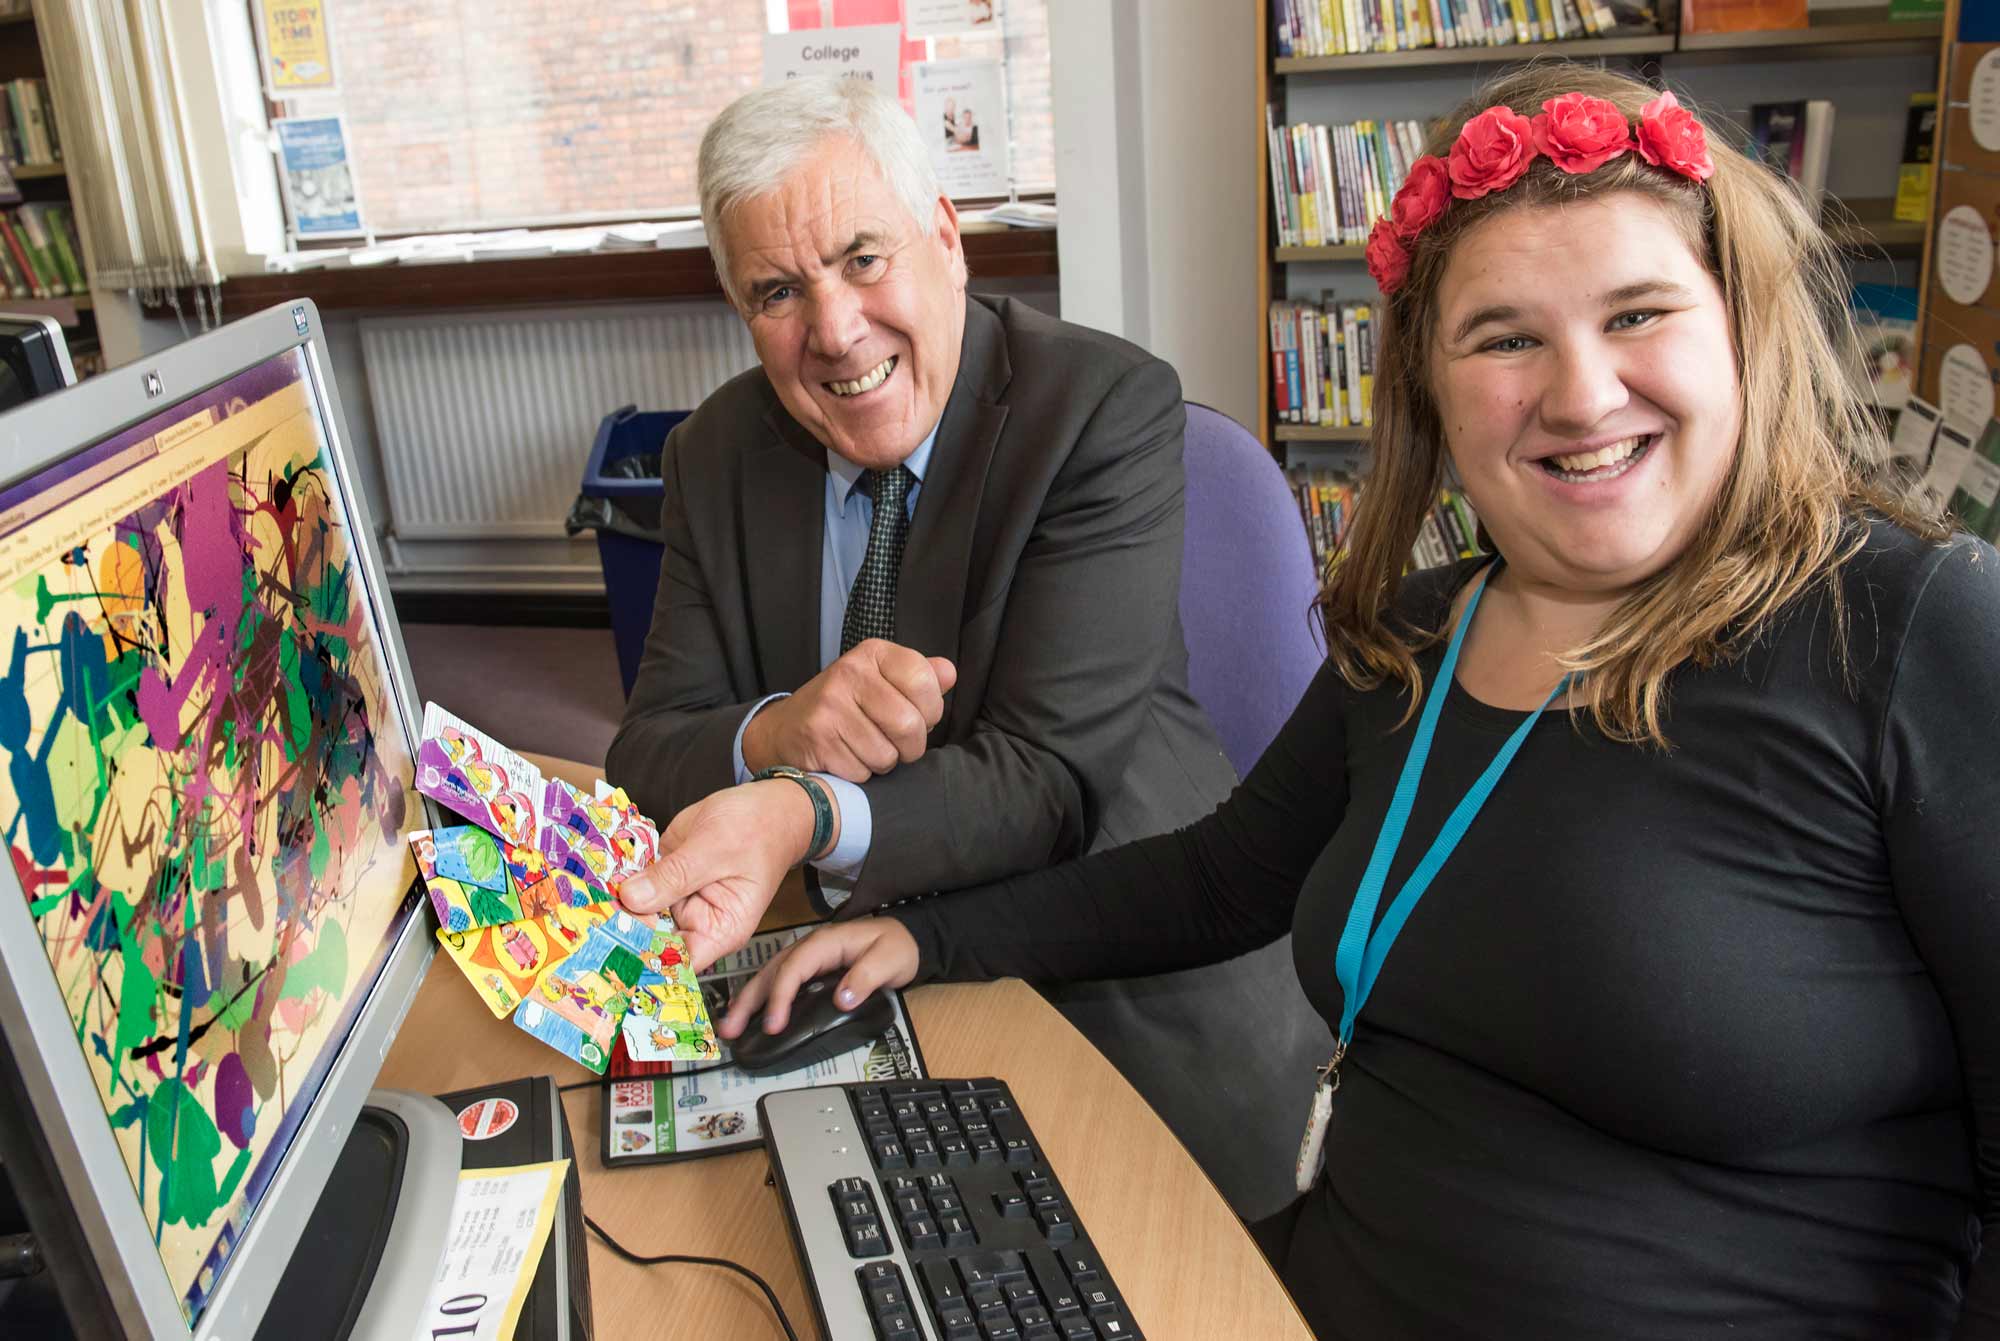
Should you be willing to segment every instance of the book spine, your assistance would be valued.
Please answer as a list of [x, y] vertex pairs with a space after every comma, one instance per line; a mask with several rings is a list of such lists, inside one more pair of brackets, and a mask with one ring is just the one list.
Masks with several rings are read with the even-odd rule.
[[1319, 207], [1323, 233], [1327, 244], [1338, 245], [1342, 240], [1338, 203], [1338, 174], [1329, 143], [1328, 128], [1324, 123], [1317, 123], [1313, 129], [1312, 144], [1320, 179]]
[[1289, 0], [1275, 0], [1272, 12], [1274, 27], [1274, 39], [1278, 58], [1288, 58], [1295, 55], [1291, 35], [1291, 10]]
[[0, 212], [0, 239], [9, 249], [28, 281], [30, 297], [49, 297], [45, 285], [9, 215]]
[[1301, 356], [1301, 377], [1304, 394], [1303, 405], [1303, 420], [1308, 425], [1318, 425], [1320, 407], [1318, 357], [1316, 333], [1310, 304], [1300, 304], [1295, 311], [1296, 330]]
[[1360, 368], [1358, 382], [1363, 407], [1362, 422], [1364, 426], [1373, 427], [1373, 400], [1375, 351], [1371, 308], [1362, 304], [1356, 310], [1356, 330], [1360, 345]]
[[1294, 423], [1302, 422], [1302, 386], [1300, 378], [1299, 351], [1296, 346], [1296, 324], [1289, 312], [1285, 327], [1285, 341], [1286, 377], [1290, 400], [1287, 416], [1288, 421]]
[[1361, 426], [1367, 423], [1368, 410], [1361, 399], [1362, 384], [1360, 377], [1359, 347], [1355, 316], [1356, 304], [1343, 304], [1341, 310], [1343, 329], [1343, 339], [1346, 349], [1348, 382], [1352, 389], [1354, 414], [1351, 422]]
[[1267, 321], [1268, 340], [1272, 364], [1272, 404], [1275, 421], [1284, 422], [1289, 406], [1288, 388], [1286, 382], [1283, 349], [1282, 322], [1283, 301], [1272, 301]]

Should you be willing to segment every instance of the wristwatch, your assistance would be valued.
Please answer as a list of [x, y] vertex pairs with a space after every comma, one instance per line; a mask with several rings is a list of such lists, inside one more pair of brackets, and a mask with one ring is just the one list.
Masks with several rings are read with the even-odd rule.
[[777, 778], [787, 779], [796, 783], [805, 790], [813, 805], [814, 823], [806, 860], [813, 861], [825, 856], [832, 840], [834, 819], [832, 802], [827, 789], [821, 781], [799, 769], [788, 765], [778, 765], [755, 771], [750, 781], [759, 781]]

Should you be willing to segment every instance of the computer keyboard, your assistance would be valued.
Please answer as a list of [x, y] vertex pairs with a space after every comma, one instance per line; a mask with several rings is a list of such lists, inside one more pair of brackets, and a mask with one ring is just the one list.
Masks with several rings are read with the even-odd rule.
[[1005, 1084], [997, 1079], [896, 1081], [803, 1089], [764, 1095], [758, 1104], [773, 1174], [827, 1341], [1142, 1341], [1142, 1334]]

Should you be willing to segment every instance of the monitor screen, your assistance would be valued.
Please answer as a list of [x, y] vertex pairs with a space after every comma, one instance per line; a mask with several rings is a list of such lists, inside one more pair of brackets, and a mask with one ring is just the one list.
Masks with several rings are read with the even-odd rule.
[[0, 492], [0, 826], [41, 943], [158, 1256], [189, 1324], [200, 1319], [414, 906], [402, 833], [415, 806], [409, 743], [304, 353], [294, 347]]

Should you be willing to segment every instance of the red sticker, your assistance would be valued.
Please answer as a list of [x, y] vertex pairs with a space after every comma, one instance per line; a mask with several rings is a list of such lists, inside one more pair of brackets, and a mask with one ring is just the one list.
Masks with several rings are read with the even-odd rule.
[[518, 1118], [519, 1112], [517, 1105], [506, 1099], [490, 1098], [476, 1102], [458, 1113], [458, 1126], [466, 1140], [483, 1140], [498, 1136], [510, 1129]]

